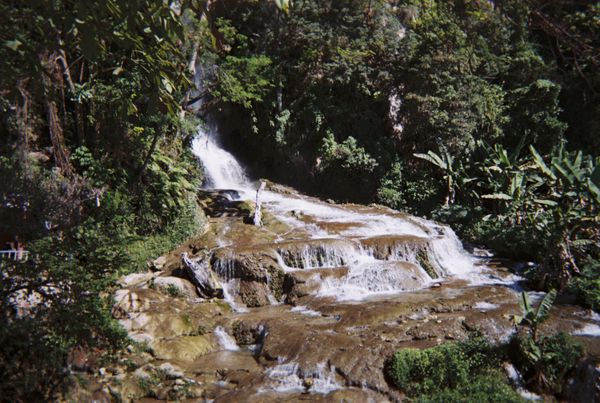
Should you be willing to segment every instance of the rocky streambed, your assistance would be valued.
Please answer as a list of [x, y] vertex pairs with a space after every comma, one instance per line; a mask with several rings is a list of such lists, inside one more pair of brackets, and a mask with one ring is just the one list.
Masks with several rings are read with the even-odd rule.
[[[291, 190], [272, 185], [265, 199], [262, 228], [251, 225], [252, 203], [237, 199], [234, 191], [201, 192], [199, 200], [210, 220], [206, 231], [154, 263], [151, 271], [124, 277], [116, 294], [113, 313], [136, 343], [114, 368], [102, 368], [92, 384], [78, 391], [83, 400], [95, 390], [96, 398], [134, 400], [177, 400], [229, 402], [252, 401], [398, 401], [404, 397], [386, 381], [383, 370], [387, 357], [403, 347], [423, 348], [466, 337], [477, 329], [493, 342], [505, 341], [514, 331], [507, 315], [518, 313], [519, 279], [507, 263], [479, 250], [466, 254], [445, 227], [376, 206], [332, 205], [300, 195]], [[576, 390], [591, 389], [586, 396], [593, 396], [600, 350], [597, 341], [598, 319], [574, 305], [558, 304], [541, 330], [547, 332], [562, 330], [576, 335], [586, 346], [590, 357], [573, 385]], [[285, 195], [283, 203], [277, 195]]]

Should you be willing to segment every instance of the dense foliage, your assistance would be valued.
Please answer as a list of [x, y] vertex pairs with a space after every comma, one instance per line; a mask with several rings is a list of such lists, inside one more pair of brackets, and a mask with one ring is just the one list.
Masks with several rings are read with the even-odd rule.
[[449, 401], [466, 402], [471, 401], [494, 402], [518, 402], [522, 401], [519, 395], [511, 388], [505, 375], [499, 372], [501, 354], [498, 349], [492, 348], [482, 337], [476, 337], [466, 341], [455, 343], [447, 343], [423, 350], [408, 348], [399, 351], [388, 361], [387, 372], [389, 379], [408, 396], [417, 401]]
[[0, 132], [0, 231], [3, 250], [5, 241], [24, 243], [30, 254], [27, 262], [0, 261], [0, 394], [3, 400], [18, 401], [52, 400], [64, 384], [69, 353], [77, 349], [100, 355], [119, 349], [126, 337], [110, 316], [109, 291], [118, 275], [145, 267], [147, 260], [167, 251], [197, 231], [203, 220], [194, 193], [202, 177], [187, 144], [194, 124], [185, 118], [184, 108], [191, 75], [186, 68], [194, 50], [189, 38], [196, 25], [190, 2], [182, 2], [176, 10], [163, 1], [128, 1], [112, 0], [99, 2], [61, 1], [4, 1], [0, 6], [0, 74], [1, 111]]
[[542, 299], [536, 308], [532, 305], [526, 292], [522, 292], [519, 303], [523, 314], [512, 317], [517, 329], [511, 340], [508, 351], [510, 357], [523, 377], [525, 385], [530, 388], [543, 393], [560, 393], [564, 385], [568, 374], [575, 366], [583, 355], [583, 349], [581, 345], [573, 340], [568, 334], [561, 332], [550, 335], [539, 334], [538, 330], [541, 324], [549, 318], [549, 313], [556, 297], [556, 290], [551, 290]]
[[600, 121], [599, 7], [595, 2], [519, 0], [486, 1], [386, 0], [293, 1], [283, 10], [278, 2], [234, 1], [212, 1], [204, 34], [208, 44], [201, 56], [213, 66], [205, 73], [205, 86], [223, 119], [222, 129], [256, 169], [324, 196], [345, 200], [374, 201], [450, 223], [467, 239], [485, 243], [516, 258], [540, 261], [539, 267], [531, 273], [539, 287], [563, 287], [572, 282], [585, 302], [594, 306], [600, 292], [596, 283], [586, 280], [595, 266], [588, 259], [598, 259], [600, 182], [598, 130]]
[[[32, 401], [53, 398], [64, 378], [68, 353], [76, 347], [109, 351], [122, 345], [123, 336], [109, 317], [107, 291], [120, 273], [132, 271], [193, 233], [202, 223], [193, 192], [202, 178], [188, 147], [194, 123], [184, 116], [195, 58], [202, 64], [203, 94], [211, 98], [205, 105], [220, 122], [222, 130], [256, 171], [329, 197], [380, 203], [448, 222], [470, 240], [484, 242], [507, 255], [539, 261], [530, 274], [540, 287], [570, 288], [589, 306], [599, 309], [600, 126], [599, 5], [590, 1], [369, 0], [273, 1], [241, 0], [192, 1], [110, 0], [100, 2], [11, 0], [0, 3], [0, 139], [0, 233], [3, 242], [18, 237], [32, 253], [29, 262], [0, 262], [0, 389], [3, 399]], [[426, 352], [406, 352], [398, 356], [391, 376], [413, 393], [432, 400], [454, 399], [455, 389], [442, 389], [438, 397], [426, 386], [414, 386], [411, 374], [426, 375], [443, 384], [456, 385], [475, 401], [488, 393], [510, 401], [514, 397], [503, 382], [489, 383], [482, 363], [463, 351], [470, 345], [451, 345]], [[564, 362], [571, 362], [577, 351], [558, 337], [534, 339], [534, 347], [549, 350], [564, 346]], [[546, 377], [550, 385], [561, 380], [562, 373], [545, 373], [525, 362], [522, 371]], [[439, 372], [427, 363], [415, 369], [403, 359], [410, 355], [418, 363], [431, 362], [451, 372]], [[532, 355], [530, 342], [518, 345], [523, 355]], [[481, 376], [464, 383], [473, 373]]]

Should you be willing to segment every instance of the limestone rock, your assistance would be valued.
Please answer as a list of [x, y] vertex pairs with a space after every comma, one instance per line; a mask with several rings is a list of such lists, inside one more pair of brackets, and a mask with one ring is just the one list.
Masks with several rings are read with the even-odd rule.
[[135, 378], [141, 379], [145, 379], [150, 378], [155, 370], [155, 367], [151, 364], [148, 364], [136, 369], [133, 374]]
[[213, 341], [206, 336], [184, 336], [173, 339], [166, 339], [158, 340], [152, 343], [152, 347], [156, 358], [162, 360], [174, 360], [182, 362], [192, 362], [200, 356], [216, 350], [218, 347]]
[[182, 370], [178, 367], [168, 362], [164, 362], [166, 363], [161, 364], [158, 369], [164, 373], [166, 378], [171, 380], [175, 379], [179, 380], [179, 379], [184, 377], [184, 374]]
[[115, 304], [113, 307], [113, 315], [119, 319], [128, 317], [130, 313], [137, 312], [141, 312], [150, 308], [151, 303], [149, 298], [146, 298], [147, 291], [152, 291], [150, 290], [138, 289], [134, 290], [126, 289], [120, 289], [115, 292], [114, 298]]
[[268, 305], [270, 304], [269, 296], [270, 292], [268, 287], [265, 283], [243, 281], [240, 285], [239, 292], [241, 299], [246, 306], [251, 307], [258, 307]]
[[131, 339], [138, 343], [142, 343], [149, 344], [155, 339], [152, 336], [146, 333], [130, 333], [129, 336]]
[[80, 347], [76, 347], [71, 350], [68, 355], [67, 362], [70, 368], [74, 371], [83, 372], [89, 369], [88, 357], [88, 353], [84, 349]]
[[199, 261], [193, 261], [188, 257], [187, 253], [183, 253], [182, 258], [186, 268], [186, 271], [190, 280], [197, 288], [199, 294], [206, 298], [212, 298], [214, 297], [223, 298], [223, 288], [213, 272], [210, 269], [207, 262], [203, 260]]
[[185, 279], [169, 276], [163, 277], [158, 277], [154, 279], [153, 283], [155, 288], [171, 296], [181, 296], [187, 298], [193, 298], [197, 297], [196, 289], [192, 283]]
[[277, 256], [275, 250], [269, 247], [263, 248], [259, 246], [246, 248], [220, 248], [214, 251], [210, 263], [220, 277], [229, 280], [235, 279], [239, 280], [239, 297], [247, 306], [254, 307], [269, 305], [272, 298], [279, 300], [282, 296], [284, 272], [277, 262]]
[[165, 256], [161, 256], [151, 262], [151, 269], [155, 271], [161, 271], [163, 270], [166, 263], [167, 263], [167, 259]]
[[144, 273], [135, 273], [127, 275], [122, 277], [118, 280], [118, 284], [122, 287], [132, 287], [139, 286], [150, 281], [155, 275], [149, 272]]

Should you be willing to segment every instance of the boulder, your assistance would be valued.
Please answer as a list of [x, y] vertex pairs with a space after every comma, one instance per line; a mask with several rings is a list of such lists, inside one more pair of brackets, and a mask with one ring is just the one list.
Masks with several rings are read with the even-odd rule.
[[174, 339], [163, 339], [154, 341], [151, 345], [155, 357], [160, 360], [173, 360], [181, 362], [192, 362], [200, 356], [208, 353], [214, 351], [219, 348], [217, 343], [213, 343], [209, 337], [203, 335], [201, 336], [188, 336], [178, 337]]
[[167, 259], [165, 256], [161, 256], [151, 262], [151, 269], [154, 271], [161, 271], [163, 270], [166, 263], [167, 263]]
[[171, 380], [183, 378], [184, 376], [184, 372], [178, 367], [168, 362], [164, 362], [166, 363], [161, 364], [158, 369], [163, 372], [166, 378]]
[[190, 280], [197, 288], [198, 293], [205, 298], [215, 298], [213, 297], [222, 298], [223, 296], [223, 288], [216, 276], [210, 269], [208, 264], [205, 260], [193, 261], [188, 257], [187, 253], [182, 253], [182, 259], [186, 268], [186, 272]]
[[266, 284], [253, 281], [241, 281], [239, 289], [239, 295], [243, 303], [248, 307], [258, 307], [268, 305], [270, 305], [270, 298], [269, 300], [270, 290]]
[[278, 300], [282, 297], [285, 273], [277, 262], [277, 254], [272, 247], [252, 246], [254, 247], [226, 248], [220, 248], [214, 251], [211, 260], [211, 265], [221, 278], [228, 280], [239, 280], [239, 286], [237, 291], [241, 300], [249, 307], [256, 307], [270, 304], [270, 298]]
[[114, 316], [118, 319], [127, 318], [130, 313], [143, 311], [150, 308], [150, 300], [144, 297], [144, 293], [140, 292], [144, 290], [119, 289], [115, 293], [114, 297], [115, 303], [112, 311]]
[[143, 285], [148, 282], [151, 281], [155, 274], [148, 272], [144, 273], [135, 273], [127, 275], [122, 277], [118, 280], [118, 284], [122, 287], [134, 287]]
[[74, 347], [69, 353], [67, 359], [67, 363], [70, 368], [74, 371], [81, 372], [86, 372], [89, 368], [88, 357], [88, 352], [81, 347]]
[[187, 298], [193, 298], [197, 297], [196, 287], [188, 280], [176, 277], [168, 276], [163, 277], [158, 277], [154, 279], [153, 283], [156, 289], [171, 296], [175, 297], [179, 296]]

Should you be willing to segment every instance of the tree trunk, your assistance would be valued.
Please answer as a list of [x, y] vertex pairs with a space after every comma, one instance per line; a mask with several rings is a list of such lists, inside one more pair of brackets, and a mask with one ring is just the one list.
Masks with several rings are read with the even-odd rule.
[[21, 103], [18, 99], [15, 103], [16, 105], [16, 113], [18, 125], [17, 134], [17, 152], [16, 152], [19, 164], [24, 168], [27, 164], [27, 157], [29, 150], [29, 139], [31, 131], [31, 123], [29, 117], [29, 112], [31, 100], [30, 95], [27, 89], [27, 80], [19, 80], [17, 87], [21, 97]]
[[64, 142], [64, 136], [62, 127], [58, 113], [58, 108], [55, 102], [48, 99], [45, 102], [51, 142], [56, 166], [61, 169], [62, 173], [66, 176], [72, 175], [73, 169], [69, 160], [69, 153]]
[[[85, 138], [84, 123], [84, 118], [83, 109], [81, 103], [77, 101], [74, 101], [75, 120], [77, 129], [77, 144], [82, 145]], [[75, 86], [70, 73], [70, 69], [67, 61], [67, 57], [65, 52], [62, 49], [59, 51], [60, 55], [55, 59], [61, 62], [62, 67], [64, 76], [69, 86], [70, 91], [73, 96], [76, 90]]]
[[69, 152], [65, 144], [63, 128], [57, 103], [59, 91], [63, 85], [62, 75], [58, 66], [58, 56], [56, 51], [49, 55], [45, 53], [41, 55], [41, 63], [44, 68], [42, 79], [44, 90], [44, 104], [46, 112], [50, 138], [52, 145], [55, 164], [65, 176], [71, 176], [74, 171], [69, 159]]

